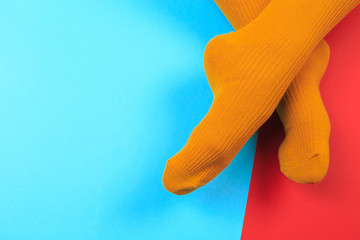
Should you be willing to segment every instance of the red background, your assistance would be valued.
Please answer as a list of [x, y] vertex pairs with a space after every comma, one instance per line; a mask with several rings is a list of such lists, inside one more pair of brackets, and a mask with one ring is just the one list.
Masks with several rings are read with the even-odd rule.
[[326, 177], [321, 183], [306, 185], [294, 183], [283, 176], [279, 169], [277, 152], [284, 135], [280, 121], [275, 114], [259, 131], [259, 135], [243, 229], [242, 240], [276, 239], [307, 240], [317, 239], [360, 240], [360, 120], [360, 7], [357, 7], [324, 38], [329, 44], [331, 53], [329, 66], [320, 86], [323, 99], [329, 115], [332, 126], [330, 140], [330, 166]]

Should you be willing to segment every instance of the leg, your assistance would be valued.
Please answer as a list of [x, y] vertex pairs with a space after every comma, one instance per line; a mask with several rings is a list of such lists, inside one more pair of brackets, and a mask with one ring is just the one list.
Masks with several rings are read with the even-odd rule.
[[208, 113], [191, 134], [188, 141], [183, 149], [168, 161], [163, 176], [163, 184], [167, 190], [176, 194], [186, 194], [207, 183], [217, 176], [221, 171], [227, 167], [246, 142], [254, 133], [271, 115], [285, 93], [291, 82], [324, 36], [343, 18], [355, 7], [359, 4], [360, 0], [317, 0], [309, 1], [287, 0], [272, 0], [262, 13], [248, 25], [240, 30], [227, 34], [217, 36], [210, 41], [205, 49], [204, 60], [205, 72], [214, 95], [214, 99]]

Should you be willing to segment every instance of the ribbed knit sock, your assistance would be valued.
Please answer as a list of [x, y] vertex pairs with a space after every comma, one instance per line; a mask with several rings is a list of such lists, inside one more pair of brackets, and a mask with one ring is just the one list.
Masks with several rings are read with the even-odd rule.
[[276, 108], [286, 90], [316, 46], [331, 29], [355, 7], [359, 4], [360, 0], [314, 0], [310, 1], [288, 0], [272, 0], [260, 15], [248, 25], [238, 31], [218, 36], [209, 41], [204, 54], [204, 67], [214, 98], [208, 113], [194, 129], [184, 147], [174, 156], [168, 160], [163, 175], [163, 185], [168, 191], [180, 195], [189, 193], [211, 181], [223, 170], [227, 167], [246, 142], [255, 132], [271, 115]]
[[[325, 177], [329, 163], [329, 146], [330, 122], [325, 108], [322, 101], [319, 89], [319, 84], [328, 64], [329, 56], [329, 47], [323, 39], [317, 46], [307, 61], [293, 81], [276, 109], [286, 132], [286, 137], [279, 150], [280, 170], [290, 179], [299, 183], [315, 183], [320, 181]], [[258, 16], [271, 0], [214, 0], [234, 28], [238, 30], [246, 25]]]
[[284, 175], [298, 183], [316, 183], [320, 181], [325, 177], [329, 164], [329, 148], [330, 122], [325, 108], [322, 101], [319, 89], [319, 84], [328, 64], [329, 54], [329, 48], [325, 41], [321, 41], [317, 46], [294, 79], [284, 96], [277, 107], [277, 112], [284, 126], [286, 136], [279, 149], [278, 153], [281, 171]]

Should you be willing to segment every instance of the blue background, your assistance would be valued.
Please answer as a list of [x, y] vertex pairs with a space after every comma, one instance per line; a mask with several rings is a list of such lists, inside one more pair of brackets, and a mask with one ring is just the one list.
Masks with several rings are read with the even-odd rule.
[[166, 161], [184, 146], [192, 130], [203, 118], [211, 105], [212, 94], [203, 70], [202, 59], [206, 43], [215, 35], [229, 32], [233, 29], [212, 0], [185, 0], [161, 1], [155, 0], [116, 0], [8, 1], [0, 0], [0, 213], [0, 239], [217, 239], [240, 239], [256, 141], [256, 135], [251, 139], [227, 169], [208, 185], [186, 196], [176, 196], [169, 193], [163, 188], [161, 180]]

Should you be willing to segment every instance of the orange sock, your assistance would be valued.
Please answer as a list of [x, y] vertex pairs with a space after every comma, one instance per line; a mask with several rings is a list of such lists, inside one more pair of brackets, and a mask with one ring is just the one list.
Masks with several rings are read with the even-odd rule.
[[[330, 122], [325, 108], [322, 101], [319, 89], [319, 84], [328, 64], [329, 56], [329, 47], [323, 39], [318, 45], [298, 74], [293, 81], [276, 109], [286, 132], [286, 137], [279, 150], [280, 170], [290, 179], [299, 183], [315, 183], [320, 181], [325, 177], [329, 163], [329, 146]], [[214, 0], [234, 28], [238, 30], [246, 25], [258, 16], [271, 0]]]
[[204, 66], [209, 83], [214, 95], [214, 99], [208, 113], [194, 129], [183, 149], [167, 161], [163, 177], [164, 187], [169, 191], [176, 194], [186, 194], [208, 183], [227, 167], [246, 142], [255, 132], [271, 115], [280, 101], [286, 90], [316, 46], [327, 33], [360, 2], [360, 0], [315, 0], [309, 1], [287, 0], [272, 0], [262, 13], [248, 25], [238, 31], [227, 34], [217, 36], [210, 41], [206, 47], [204, 57]]

